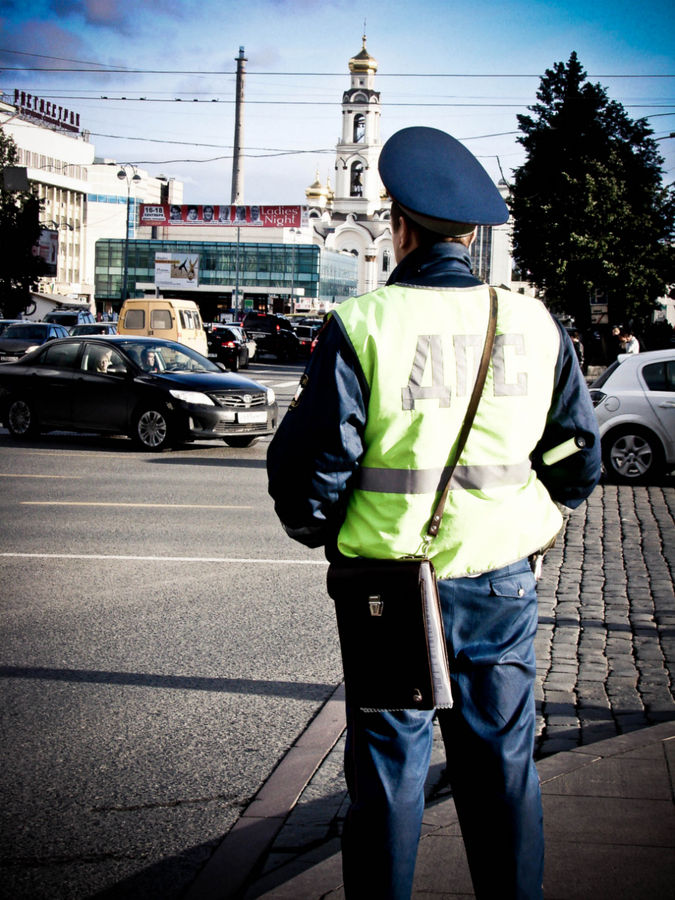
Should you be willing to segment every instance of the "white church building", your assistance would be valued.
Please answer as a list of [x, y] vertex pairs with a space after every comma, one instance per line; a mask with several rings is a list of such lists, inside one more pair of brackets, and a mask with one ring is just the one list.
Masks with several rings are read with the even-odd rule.
[[[378, 62], [367, 52], [365, 34], [361, 51], [349, 60], [350, 88], [343, 93], [341, 138], [336, 148], [334, 190], [328, 178], [326, 185], [321, 183], [318, 173], [315, 182], [306, 189], [309, 221], [313, 231], [313, 240], [328, 249], [351, 253], [358, 258], [358, 293], [364, 293], [385, 284], [395, 264], [390, 223], [390, 199], [379, 177], [378, 160], [382, 145], [380, 130], [381, 107], [380, 93], [374, 88]], [[511, 286], [510, 222], [502, 226], [480, 226], [472, 251], [474, 274], [492, 285]], [[498, 185], [506, 196], [506, 185]]]

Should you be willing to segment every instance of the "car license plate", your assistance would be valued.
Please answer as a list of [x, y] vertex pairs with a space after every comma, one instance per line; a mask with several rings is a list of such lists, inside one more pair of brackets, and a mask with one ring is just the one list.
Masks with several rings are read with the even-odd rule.
[[266, 411], [246, 411], [244, 412], [238, 412], [238, 422], [241, 424], [246, 424], [265, 423], [267, 420], [267, 415]]
[[217, 357], [217, 353], [213, 352], [209, 352], [211, 353], [208, 353], [208, 358], [215, 358]]

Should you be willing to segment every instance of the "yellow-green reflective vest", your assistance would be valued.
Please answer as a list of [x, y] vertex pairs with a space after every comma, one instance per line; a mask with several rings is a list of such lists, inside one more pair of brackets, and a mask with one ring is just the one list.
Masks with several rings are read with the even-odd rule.
[[[365, 452], [337, 543], [343, 555], [393, 559], [418, 553], [439, 494], [436, 489], [460, 430], [476, 376], [489, 318], [489, 290], [483, 284], [474, 288], [426, 288], [392, 285], [342, 303], [335, 312], [357, 355], [370, 389], [364, 438]], [[554, 322], [539, 300], [498, 289], [499, 309], [497, 332], [488, 375], [474, 423], [454, 473], [440, 531], [428, 552], [440, 577], [454, 577], [493, 570], [530, 555], [549, 542], [563, 525], [561, 515], [531, 466], [529, 458], [543, 432], [551, 399], [560, 337]]]

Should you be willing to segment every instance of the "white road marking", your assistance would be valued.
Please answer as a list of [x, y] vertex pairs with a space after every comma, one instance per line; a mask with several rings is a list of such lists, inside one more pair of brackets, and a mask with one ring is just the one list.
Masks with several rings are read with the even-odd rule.
[[65, 475], [43, 474], [17, 473], [0, 473], [0, 477], [19, 478], [36, 478], [69, 479], [78, 479], [84, 477], [79, 475]]
[[270, 386], [274, 388], [294, 387], [300, 382], [297, 378], [291, 381], [275, 382], [269, 379], [255, 379], [257, 383], [266, 386]]
[[180, 562], [253, 564], [276, 565], [315, 565], [328, 566], [327, 560], [316, 560], [252, 558], [202, 557], [121, 555], [105, 554], [76, 554], [54, 553], [25, 553], [1, 552], [0, 558], [64, 559], [102, 560], [125, 561]]
[[69, 501], [20, 501], [20, 505], [57, 506], [107, 507], [123, 507], [181, 509], [220, 509], [237, 510], [254, 509], [250, 506], [193, 504], [144, 503], [124, 502]]

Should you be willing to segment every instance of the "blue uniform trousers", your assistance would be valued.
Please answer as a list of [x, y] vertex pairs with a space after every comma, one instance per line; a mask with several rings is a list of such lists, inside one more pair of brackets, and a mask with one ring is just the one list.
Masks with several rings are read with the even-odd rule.
[[[448, 772], [477, 898], [533, 900], [542, 896], [544, 844], [539, 780], [533, 760], [535, 709], [533, 690], [535, 674], [534, 636], [537, 628], [537, 604], [534, 576], [526, 560], [480, 576], [439, 581], [439, 587], [451, 668], [454, 706], [451, 710], [438, 712], [447, 753]], [[342, 842], [345, 895], [350, 900], [409, 900], [424, 808], [424, 786], [432, 748], [433, 711], [363, 712], [348, 707], [345, 771], [351, 802], [345, 822]]]

